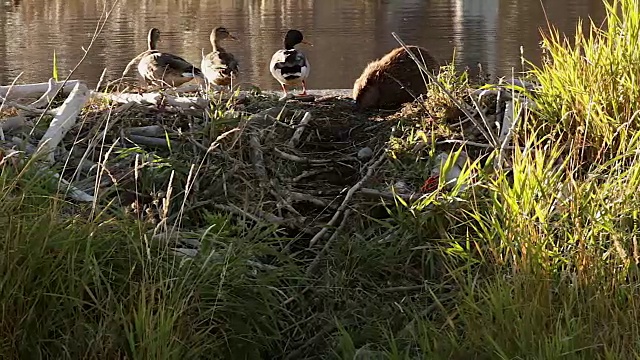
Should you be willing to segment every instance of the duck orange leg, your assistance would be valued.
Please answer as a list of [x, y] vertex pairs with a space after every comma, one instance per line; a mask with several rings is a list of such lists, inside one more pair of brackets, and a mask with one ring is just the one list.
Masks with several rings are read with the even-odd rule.
[[308, 95], [307, 94], [306, 86], [306, 82], [304, 79], [302, 82], [303, 92], [299, 95], [304, 96]]
[[287, 95], [287, 91], [284, 83], [281, 83], [281, 86], [284, 93], [284, 97], [285, 96]]

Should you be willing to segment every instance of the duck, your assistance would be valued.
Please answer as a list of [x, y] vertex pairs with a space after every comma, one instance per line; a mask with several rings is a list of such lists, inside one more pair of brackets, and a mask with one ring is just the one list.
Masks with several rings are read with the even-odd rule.
[[237, 78], [239, 70], [239, 64], [234, 55], [228, 52], [221, 46], [220, 42], [227, 39], [236, 41], [240, 41], [228, 31], [225, 27], [219, 26], [212, 30], [210, 38], [213, 51], [203, 57], [201, 64], [201, 68], [206, 80], [210, 83], [221, 86], [231, 86], [232, 81]]
[[[421, 72], [417, 65], [403, 47], [396, 47], [382, 57], [369, 63], [354, 83], [352, 95], [358, 109], [362, 110], [370, 108], [389, 109], [398, 107], [405, 103], [414, 101], [419, 95], [426, 94], [429, 78]], [[406, 46], [418, 59], [423, 60], [428, 70], [434, 73], [440, 69], [440, 62], [430, 54], [426, 48], [413, 45]]]
[[296, 45], [301, 43], [313, 46], [310, 42], [304, 40], [303, 34], [299, 30], [293, 29], [289, 29], [284, 38], [284, 49], [277, 50], [273, 55], [270, 62], [270, 71], [273, 77], [280, 83], [285, 96], [287, 96], [287, 90], [286, 86], [291, 86], [301, 84], [303, 89], [301, 96], [307, 95], [306, 88], [306, 81], [310, 72], [310, 65], [306, 56], [300, 51], [294, 48]]
[[138, 66], [138, 71], [147, 84], [151, 83], [156, 84], [165, 83], [175, 87], [179, 86], [196, 78], [200, 79], [204, 79], [202, 71], [186, 60], [179, 56], [157, 50], [157, 44], [160, 38], [160, 30], [156, 28], [151, 28], [148, 33], [148, 49], [144, 55], [140, 60]]

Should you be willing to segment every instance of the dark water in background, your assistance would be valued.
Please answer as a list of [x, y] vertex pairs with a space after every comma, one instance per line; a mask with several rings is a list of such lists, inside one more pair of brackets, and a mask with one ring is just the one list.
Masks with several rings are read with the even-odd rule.
[[114, 78], [120, 74], [128, 61], [146, 48], [146, 34], [150, 27], [158, 27], [163, 33], [162, 50], [178, 54], [199, 65], [202, 48], [210, 52], [209, 33], [214, 26], [223, 25], [240, 38], [241, 43], [228, 43], [226, 48], [240, 60], [242, 82], [251, 82], [265, 89], [279, 89], [278, 85], [268, 72], [268, 63], [273, 52], [281, 47], [283, 33], [289, 28], [299, 28], [315, 47], [299, 46], [309, 57], [312, 69], [308, 85], [311, 89], [350, 88], [366, 64], [398, 45], [390, 33], [395, 30], [406, 43], [427, 47], [437, 59], [450, 60], [455, 47], [457, 64], [475, 68], [478, 62], [491, 74], [504, 76], [520, 70], [520, 46], [524, 47], [524, 56], [535, 63], [539, 61], [539, 27], [546, 28], [543, 5], [551, 22], [562, 31], [572, 36], [577, 18], [591, 17], [600, 22], [605, 14], [601, 0], [181, 0], [102, 0], [0, 0], [0, 84], [8, 84], [23, 71], [18, 82], [44, 82], [51, 76], [54, 49], [62, 77], [66, 76], [84, 54], [82, 48], [87, 47], [104, 8], [115, 7], [102, 32], [73, 78], [79, 78], [95, 84], [106, 66], [109, 77]]

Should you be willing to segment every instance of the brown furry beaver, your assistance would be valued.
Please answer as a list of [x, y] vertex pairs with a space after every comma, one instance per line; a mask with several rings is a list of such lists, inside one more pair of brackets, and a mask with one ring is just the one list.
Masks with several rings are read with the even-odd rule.
[[[370, 108], [391, 108], [398, 107], [404, 103], [413, 101], [415, 97], [426, 93], [426, 82], [430, 81], [426, 75], [422, 74], [417, 65], [403, 47], [399, 47], [392, 50], [383, 57], [368, 64], [359, 78], [355, 81], [353, 89], [353, 97], [356, 102], [356, 106], [359, 110]], [[424, 47], [412, 46], [407, 46], [418, 59], [424, 62], [428, 70], [433, 72], [439, 70], [440, 64]]]

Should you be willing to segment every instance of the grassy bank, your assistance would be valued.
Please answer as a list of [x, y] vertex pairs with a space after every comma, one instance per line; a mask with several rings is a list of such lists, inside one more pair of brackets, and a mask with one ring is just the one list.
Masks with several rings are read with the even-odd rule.
[[[440, 74], [444, 90], [432, 84], [430, 97], [395, 114], [354, 114], [345, 100], [292, 105], [284, 112], [273, 98], [257, 96], [243, 103], [212, 101], [202, 128], [191, 131], [197, 115], [145, 109], [110, 118], [120, 107], [109, 103], [94, 103], [83, 112], [83, 125], [72, 130], [66, 141], [94, 138], [103, 175], [90, 181], [112, 181], [99, 192], [100, 202], [83, 204], [57, 194], [57, 181], [21, 155], [2, 152], [0, 180], [0, 228], [5, 229], [0, 245], [0, 354], [2, 358], [259, 359], [339, 358], [344, 359], [623, 359], [640, 357], [639, 250], [640, 135], [636, 116], [640, 54], [637, 48], [640, 17], [633, 0], [611, 3], [606, 29], [577, 34], [569, 46], [557, 33], [545, 36], [546, 63], [529, 75], [542, 86], [529, 95], [538, 107], [522, 114], [509, 147], [463, 147], [471, 159], [453, 187], [445, 186], [443, 174], [435, 191], [417, 191], [428, 176], [443, 139], [458, 139], [463, 131], [453, 125], [465, 115], [457, 114], [451, 97], [472, 107], [466, 94], [471, 85], [464, 75]], [[139, 146], [120, 147], [119, 130], [111, 134], [112, 126], [158, 124], [181, 129], [169, 137], [172, 145], [148, 151]], [[308, 110], [315, 126], [296, 149], [286, 147]], [[419, 196], [384, 197], [401, 181]], [[353, 153], [366, 145], [374, 151], [370, 159], [356, 160]], [[361, 190], [346, 202], [347, 192], [364, 179], [368, 195]], [[68, 163], [54, 168], [69, 179], [76, 175]], [[309, 175], [323, 164], [332, 164], [328, 176]], [[246, 123], [250, 113], [262, 113], [240, 131], [232, 130]], [[259, 136], [262, 150], [258, 156], [253, 136]], [[316, 236], [328, 222], [327, 237]], [[280, 121], [262, 122], [266, 113]]]

